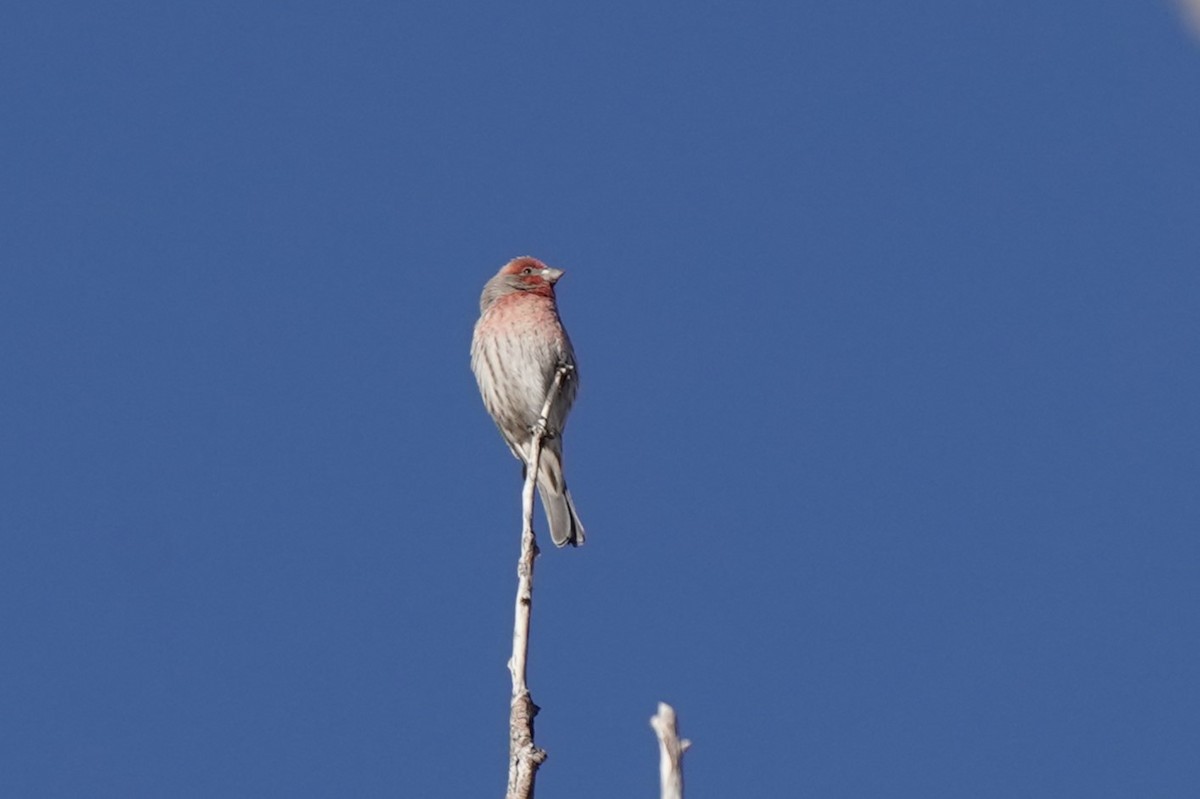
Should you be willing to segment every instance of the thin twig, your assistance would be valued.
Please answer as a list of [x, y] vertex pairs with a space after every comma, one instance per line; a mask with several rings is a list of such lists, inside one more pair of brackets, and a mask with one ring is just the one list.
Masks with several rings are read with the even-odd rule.
[[546, 435], [549, 415], [563, 383], [571, 369], [570, 365], [561, 365], [557, 370], [531, 437], [522, 496], [523, 523], [520, 556], [518, 564], [518, 586], [516, 598], [512, 656], [508, 664], [512, 679], [512, 694], [510, 710], [510, 754], [508, 783], [506, 799], [533, 799], [536, 770], [547, 756], [545, 751], [535, 746], [533, 720], [539, 708], [532, 702], [526, 679], [532, 599], [534, 562], [538, 552], [533, 527], [533, 498], [543, 442]]
[[661, 799], [683, 799], [682, 755], [692, 745], [689, 740], [679, 738], [675, 711], [669, 704], [659, 702], [657, 714], [651, 718], [650, 723], [655, 732], [659, 742]]

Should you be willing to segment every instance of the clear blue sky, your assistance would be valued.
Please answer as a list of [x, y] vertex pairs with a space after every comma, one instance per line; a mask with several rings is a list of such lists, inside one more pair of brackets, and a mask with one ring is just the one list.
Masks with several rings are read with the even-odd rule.
[[483, 411], [467, 362], [480, 287], [508, 257], [529, 253], [565, 270], [559, 302], [579, 355], [583, 389], [565, 438], [567, 471], [590, 541], [581, 551], [545, 551], [538, 563], [531, 672], [545, 797], [655, 796], [657, 752], [648, 720], [660, 698], [674, 703], [694, 747], [686, 759], [689, 797], [1189, 797], [1200, 783], [1200, 402], [1200, 46], [1169, 2], [683, 3], [44, 3], [8, 8], [0, 25], [0, 368], [0, 795], [7, 797], [498, 797], [505, 778], [509, 648], [519, 521], [519, 469]]

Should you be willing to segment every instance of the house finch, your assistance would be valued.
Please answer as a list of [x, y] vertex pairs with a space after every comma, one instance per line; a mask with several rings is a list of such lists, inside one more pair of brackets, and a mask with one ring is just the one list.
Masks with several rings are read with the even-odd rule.
[[552, 540], [558, 546], [584, 544], [585, 534], [564, 479], [562, 459], [562, 430], [576, 394], [578, 380], [572, 346], [558, 315], [553, 286], [564, 273], [528, 256], [510, 260], [484, 287], [480, 301], [481, 315], [475, 326], [471, 349], [471, 364], [486, 408], [515, 456], [525, 464], [534, 428], [559, 365], [571, 365], [548, 416], [548, 434], [541, 452], [537, 481]]

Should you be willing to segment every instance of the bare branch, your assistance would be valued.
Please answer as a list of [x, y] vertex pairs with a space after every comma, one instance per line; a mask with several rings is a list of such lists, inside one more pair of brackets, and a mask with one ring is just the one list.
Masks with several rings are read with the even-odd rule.
[[657, 714], [650, 719], [650, 723], [655, 732], [659, 742], [660, 756], [660, 771], [661, 799], [683, 799], [682, 755], [692, 745], [689, 740], [679, 738], [675, 710], [669, 705], [660, 701]]
[[536, 770], [546, 758], [546, 752], [535, 746], [533, 720], [539, 709], [532, 701], [526, 679], [532, 599], [534, 563], [538, 550], [533, 529], [533, 498], [543, 442], [548, 432], [547, 425], [550, 411], [572, 366], [563, 364], [558, 368], [531, 437], [522, 496], [523, 523], [520, 556], [518, 564], [518, 586], [516, 598], [512, 655], [509, 664], [512, 681], [512, 695], [510, 709], [510, 755], [508, 784], [506, 799], [533, 799]]

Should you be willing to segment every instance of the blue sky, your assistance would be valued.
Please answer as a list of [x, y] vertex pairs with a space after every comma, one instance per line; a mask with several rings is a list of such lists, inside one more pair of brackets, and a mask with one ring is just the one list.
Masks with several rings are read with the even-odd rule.
[[659, 700], [672, 701], [694, 746], [686, 760], [689, 797], [1191, 796], [1200, 780], [1199, 500], [1200, 46], [1170, 3], [988, 3], [936, 0], [914, 7], [880, 3], [409, 4], [45, 3], [7, 9], [0, 27], [0, 204], [0, 489], [0, 795], [19, 797], [499, 796], [505, 776], [509, 644], [519, 527], [519, 470], [482, 409], [467, 362], [480, 287], [509, 257], [529, 253], [565, 270], [559, 304], [579, 354], [582, 391], [566, 434], [567, 473], [590, 540], [581, 551], [545, 551], [538, 563], [530, 676], [546, 761], [539, 796], [655, 796], [657, 752], [648, 720]]

